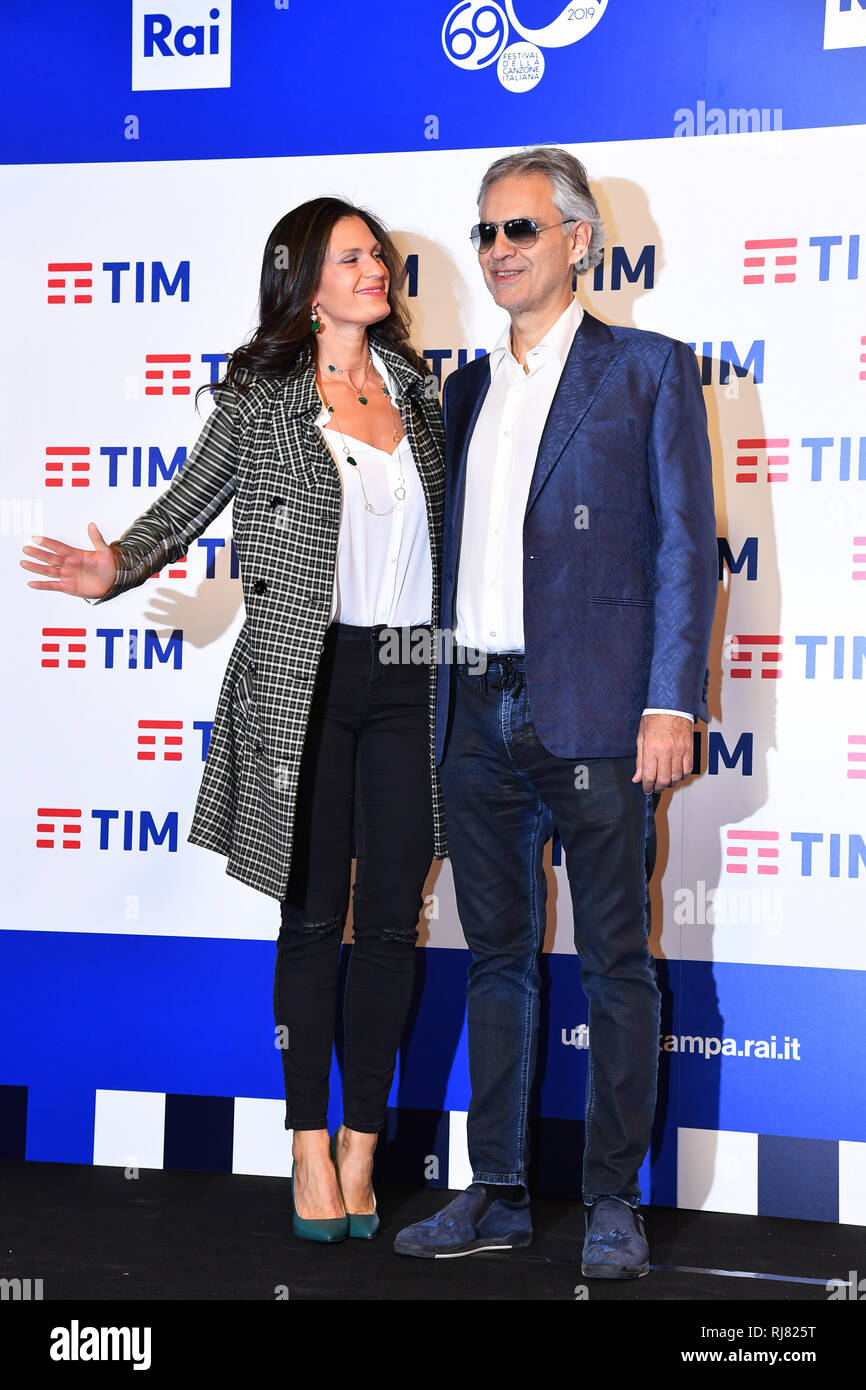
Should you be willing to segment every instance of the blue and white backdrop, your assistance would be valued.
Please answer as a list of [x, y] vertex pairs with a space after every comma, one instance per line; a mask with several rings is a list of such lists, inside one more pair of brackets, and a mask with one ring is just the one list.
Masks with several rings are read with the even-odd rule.
[[[866, 1224], [866, 912], [866, 618], [866, 238], [866, 5], [863, 0], [759, 0], [741, 12], [711, 0], [619, 0], [559, 9], [559, 0], [383, 1], [372, 17], [346, 1], [111, 3], [6, 10], [7, 86], [3, 152], [2, 534], [7, 648], [0, 1103], [1, 1152], [26, 1159], [287, 1175], [290, 1155], [270, 999], [278, 904], [225, 876], [223, 859], [185, 843], [223, 670], [244, 613], [228, 508], [177, 565], [101, 609], [28, 588], [18, 560], [32, 533], [86, 545], [89, 520], [112, 540], [166, 487], [202, 428], [191, 398], [252, 327], [265, 234], [293, 204], [329, 191], [370, 206], [390, 225], [408, 258], [415, 341], [441, 377], [491, 345], [502, 327], [468, 240], [480, 174], [494, 156], [532, 142], [561, 142], [585, 161], [609, 231], [604, 265], [579, 286], [584, 305], [606, 320], [661, 331], [692, 343], [701, 365], [713, 448], [719, 539], [719, 598], [712, 650], [711, 723], [697, 735], [696, 775], [662, 801], [652, 937], [665, 997], [656, 1137], [641, 1178], [646, 1202]], [[394, 1180], [456, 1188], [466, 1183], [465, 952], [447, 862], [428, 881], [418, 1000], [399, 1062], [383, 1164]], [[556, 844], [549, 850], [548, 986], [534, 1132], [535, 1191], [577, 1195], [588, 1035], [564, 873]], [[335, 1060], [333, 1121], [339, 1120], [339, 1070]]]

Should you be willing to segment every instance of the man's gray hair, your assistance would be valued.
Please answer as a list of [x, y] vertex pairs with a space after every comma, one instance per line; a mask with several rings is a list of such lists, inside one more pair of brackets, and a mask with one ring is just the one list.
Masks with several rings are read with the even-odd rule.
[[[598, 207], [590, 190], [586, 170], [580, 160], [563, 149], [550, 146], [533, 146], [496, 160], [487, 170], [483, 177], [478, 195], [479, 211], [491, 186], [502, 179], [516, 175], [543, 173], [549, 176], [553, 185], [552, 199], [562, 218], [586, 221], [591, 224], [592, 234], [586, 254], [575, 265], [576, 272], [583, 275], [601, 262], [606, 234]], [[574, 229], [570, 221], [562, 230], [566, 236]]]

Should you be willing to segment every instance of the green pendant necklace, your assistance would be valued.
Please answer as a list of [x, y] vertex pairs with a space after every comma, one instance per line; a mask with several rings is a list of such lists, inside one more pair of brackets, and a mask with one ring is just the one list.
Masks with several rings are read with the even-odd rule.
[[[368, 499], [362, 473], [357, 461], [352, 455], [339, 424], [333, 404], [328, 400], [322, 381], [317, 371], [316, 380], [320, 397], [328, 412], [332, 416], [341, 440], [342, 451], [348, 464], [355, 468], [360, 482], [364, 499], [364, 511], [377, 516], [389, 516], [406, 497], [405, 478], [403, 474], [402, 461], [398, 459], [400, 474], [398, 484], [392, 491], [396, 501], [385, 511], [376, 511]], [[398, 425], [400, 421], [400, 415], [384, 382], [379, 378], [382, 391], [388, 399], [395, 417], [393, 433], [396, 448], [399, 443]], [[367, 404], [366, 398], [359, 397], [360, 404]], [[340, 372], [341, 369], [329, 367], [329, 370]]]
[[351, 379], [350, 371], [328, 363], [328, 371], [337, 375], [344, 377], [346, 382], [355, 393], [360, 404], [365, 405], [368, 403], [367, 397], [362, 394], [367, 380], [372, 362], [372, 357], [368, 354], [368, 360], [365, 372], [361, 384], [360, 388], [356, 388]]

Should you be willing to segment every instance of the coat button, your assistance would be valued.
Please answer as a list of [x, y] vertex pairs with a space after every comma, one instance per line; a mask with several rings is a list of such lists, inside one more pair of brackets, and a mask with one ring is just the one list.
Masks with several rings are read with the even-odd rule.
[[254, 594], [261, 595], [267, 590], [267, 582], [260, 578], [255, 580], [253, 587]]
[[257, 739], [255, 746], [257, 751], [261, 753], [264, 749], [264, 743], [262, 739]]
[[256, 670], [256, 664], [254, 660], [250, 660], [248, 664], [248, 669], [252, 671]]

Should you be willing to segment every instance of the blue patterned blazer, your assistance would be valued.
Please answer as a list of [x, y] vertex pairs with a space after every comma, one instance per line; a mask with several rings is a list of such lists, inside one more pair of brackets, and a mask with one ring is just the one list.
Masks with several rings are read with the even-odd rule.
[[[537, 734], [550, 753], [567, 758], [632, 755], [643, 708], [683, 709], [707, 718], [708, 652], [718, 581], [711, 457], [700, 375], [694, 353], [686, 344], [654, 332], [606, 325], [585, 311], [565, 364], [540, 442], [524, 519], [522, 564], [527, 685]], [[491, 379], [486, 355], [451, 374], [445, 385], [446, 481], [440, 625], [452, 629], [469, 442]], [[439, 673], [435, 753], [440, 763], [446, 746], [453, 674]]]

